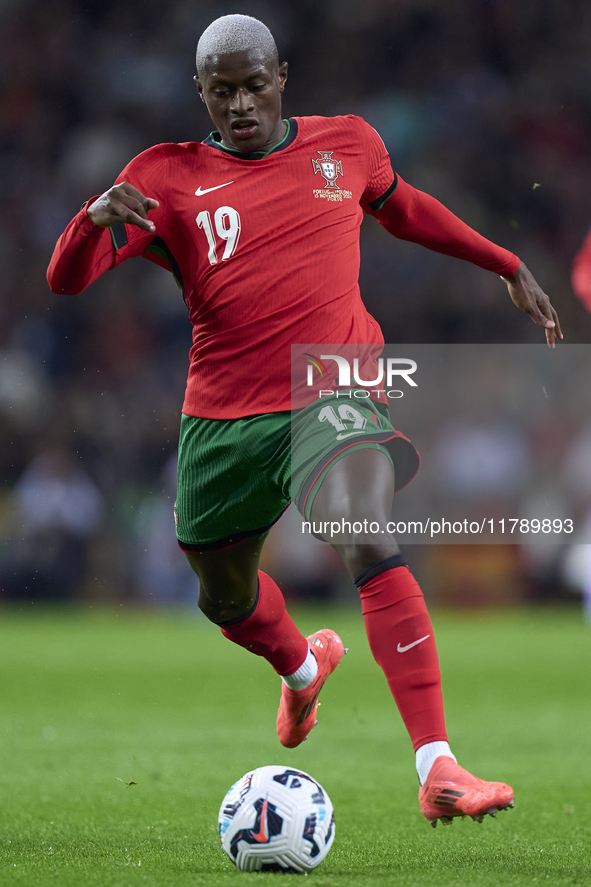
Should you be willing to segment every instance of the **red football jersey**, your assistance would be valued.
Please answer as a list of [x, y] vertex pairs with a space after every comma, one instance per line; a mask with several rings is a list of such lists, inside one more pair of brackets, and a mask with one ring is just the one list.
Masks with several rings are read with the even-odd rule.
[[[383, 142], [374, 129], [361, 118], [352, 115], [333, 118], [310, 117], [290, 119], [285, 139], [264, 156], [259, 152], [247, 154], [222, 147], [210, 136], [204, 143], [160, 144], [135, 157], [118, 177], [161, 204], [148, 215], [157, 228], [155, 234], [131, 225], [118, 224], [109, 229], [94, 226], [83, 209], [60, 238], [48, 276], [52, 287], [66, 292], [68, 275], [82, 289], [103, 272], [130, 257], [142, 255], [171, 270], [182, 289], [193, 327], [193, 343], [183, 412], [209, 418], [228, 418], [291, 409], [291, 345], [314, 343], [384, 343], [380, 327], [363, 306], [359, 290], [359, 231], [364, 209], [376, 212], [396, 187], [396, 178]], [[486, 261], [514, 264], [516, 257], [462, 226], [463, 249], [473, 234], [485, 245]]]

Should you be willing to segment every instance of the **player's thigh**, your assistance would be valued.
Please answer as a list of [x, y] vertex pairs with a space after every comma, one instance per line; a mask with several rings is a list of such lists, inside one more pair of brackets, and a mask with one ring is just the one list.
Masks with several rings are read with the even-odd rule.
[[231, 548], [204, 552], [185, 552], [187, 559], [199, 579], [199, 606], [208, 618], [217, 623], [225, 623], [242, 618], [255, 607], [258, 591], [258, 565], [265, 536], [249, 537]]
[[389, 528], [395, 485], [394, 469], [388, 454], [379, 450], [358, 447], [352, 450], [329, 469], [320, 486], [312, 505], [311, 516], [311, 525], [335, 550], [341, 557], [350, 575], [356, 577], [369, 567], [401, 553], [398, 545]]
[[340, 395], [336, 398], [324, 398], [303, 410], [295, 423], [293, 439], [293, 485], [299, 510], [310, 523], [312, 533], [330, 543], [340, 555], [351, 575], [357, 576], [369, 566], [399, 553], [398, 544], [388, 529], [394, 492], [412, 478], [418, 467], [419, 457], [409, 440], [391, 425], [387, 409], [379, 404]]
[[335, 521], [340, 518], [350, 522], [375, 524], [380, 530], [385, 529], [390, 519], [395, 487], [395, 473], [391, 458], [385, 450], [360, 445], [351, 449], [330, 467], [319, 486], [312, 505], [311, 514], [313, 521]]
[[393, 494], [412, 479], [418, 469], [419, 457], [411, 442], [400, 432], [393, 429], [386, 406], [356, 397], [335, 396], [319, 399], [303, 410], [294, 418], [292, 438], [292, 496], [304, 518], [321, 517], [325, 520], [341, 517], [389, 519]]

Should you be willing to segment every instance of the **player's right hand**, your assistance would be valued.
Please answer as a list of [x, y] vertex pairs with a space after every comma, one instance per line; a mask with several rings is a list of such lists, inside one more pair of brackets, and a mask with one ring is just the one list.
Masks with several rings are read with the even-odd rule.
[[159, 208], [159, 202], [153, 198], [145, 196], [131, 184], [124, 182], [112, 187], [93, 202], [87, 209], [88, 216], [95, 225], [102, 227], [108, 227], [121, 222], [137, 226], [152, 233], [156, 230], [153, 222], [147, 218], [148, 210]]

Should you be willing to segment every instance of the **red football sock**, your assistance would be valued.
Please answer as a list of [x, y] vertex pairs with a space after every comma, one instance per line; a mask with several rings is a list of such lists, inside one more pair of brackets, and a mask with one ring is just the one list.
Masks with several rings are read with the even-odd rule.
[[412, 741], [415, 751], [424, 744], [440, 740], [447, 741], [438, 657], [432, 626], [420, 587], [406, 566], [397, 566], [373, 577], [359, 589], [366, 630], [373, 656], [382, 669]]
[[257, 655], [264, 657], [280, 675], [288, 675], [294, 673], [303, 663], [307, 656], [309, 648], [307, 640], [299, 631], [287, 612], [283, 595], [274, 581], [265, 573], [258, 571], [259, 590], [257, 603], [253, 612], [244, 620], [235, 624], [221, 627], [222, 634], [232, 641]]

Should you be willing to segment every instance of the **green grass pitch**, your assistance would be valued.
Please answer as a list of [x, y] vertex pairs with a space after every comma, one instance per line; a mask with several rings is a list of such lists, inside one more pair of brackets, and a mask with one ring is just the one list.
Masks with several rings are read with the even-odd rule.
[[328, 858], [309, 877], [320, 887], [356, 887], [360, 885], [407, 885], [411, 887], [591, 884], [591, 630], [576, 613], [556, 611], [468, 615], [435, 612], [452, 748], [463, 765], [482, 777], [509, 781], [515, 788], [516, 808], [478, 825], [467, 818], [433, 830], [419, 814], [412, 749], [381, 674], [371, 658], [357, 609], [294, 611], [305, 634], [325, 625], [339, 631], [351, 651], [323, 690], [320, 723], [306, 743], [292, 751], [280, 748], [274, 729], [280, 682], [265, 662], [226, 642], [215, 628], [196, 615], [128, 612], [0, 612], [0, 884], [4, 887], [137, 887], [185, 887], [276, 883], [292, 876], [239, 873], [220, 851], [216, 828], [218, 807], [229, 785], [250, 768], [275, 763], [304, 768], [322, 783], [336, 807], [336, 839]]

